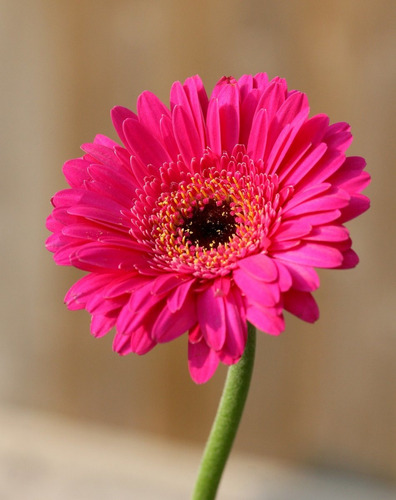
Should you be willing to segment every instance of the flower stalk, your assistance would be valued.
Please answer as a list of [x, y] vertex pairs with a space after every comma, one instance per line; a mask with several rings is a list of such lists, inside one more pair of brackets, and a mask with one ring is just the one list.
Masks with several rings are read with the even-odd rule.
[[236, 435], [243, 412], [249, 389], [254, 363], [256, 339], [256, 328], [248, 322], [248, 336], [245, 350], [243, 356], [237, 364], [230, 366], [216, 416], [204, 451], [192, 497], [192, 500], [211, 500], [215, 499], [219, 484]]

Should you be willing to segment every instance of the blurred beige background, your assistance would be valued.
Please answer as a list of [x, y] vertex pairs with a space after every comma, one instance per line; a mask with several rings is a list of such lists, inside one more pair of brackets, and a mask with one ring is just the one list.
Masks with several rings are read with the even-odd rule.
[[372, 199], [372, 209], [349, 226], [361, 263], [354, 271], [321, 271], [321, 287], [316, 294], [322, 318], [313, 327], [288, 316], [286, 332], [278, 338], [260, 334], [252, 387], [235, 450], [267, 458], [339, 470], [387, 481], [396, 479], [396, 433], [395, 230], [395, 165], [396, 3], [392, 0], [335, 0], [317, 1], [203, 0], [199, 2], [176, 0], [85, 0], [66, 2], [1, 0], [0, 4], [1, 68], [1, 254], [1, 301], [0, 402], [3, 410], [24, 413], [34, 410], [96, 424], [115, 426], [120, 430], [149, 433], [172, 441], [203, 445], [214, 414], [226, 371], [222, 368], [206, 386], [194, 386], [188, 375], [185, 337], [156, 349], [147, 356], [121, 358], [111, 352], [111, 335], [97, 341], [90, 336], [88, 312], [68, 312], [62, 302], [67, 289], [81, 274], [73, 269], [57, 267], [43, 245], [47, 234], [43, 223], [50, 210], [50, 195], [66, 186], [61, 171], [63, 161], [80, 155], [79, 145], [101, 132], [115, 138], [108, 112], [116, 103], [135, 109], [137, 94], [148, 88], [167, 102], [171, 82], [199, 73], [209, 90], [221, 76], [265, 71], [271, 76], [285, 76], [290, 86], [308, 93], [312, 114], [326, 112], [333, 121], [349, 121], [355, 138], [349, 153], [365, 156], [373, 179], [367, 193]]

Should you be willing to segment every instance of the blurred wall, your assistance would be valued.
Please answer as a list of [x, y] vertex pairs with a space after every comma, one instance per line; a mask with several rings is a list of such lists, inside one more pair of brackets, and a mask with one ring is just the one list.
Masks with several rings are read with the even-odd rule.
[[44, 221], [51, 209], [49, 200], [54, 192], [66, 186], [60, 169], [64, 161], [80, 155], [79, 145], [99, 132], [115, 137], [108, 112], [117, 103], [134, 109], [138, 93], [148, 88], [166, 101], [171, 83], [199, 72], [209, 90], [222, 75], [263, 72], [286, 77], [290, 87], [308, 92], [312, 113], [327, 112], [332, 121], [349, 121], [355, 138], [349, 153], [366, 156], [373, 181], [367, 192], [372, 199], [372, 210], [350, 225], [355, 247], [362, 261], [352, 272], [321, 272], [322, 287], [316, 294], [322, 317], [313, 327], [288, 316], [286, 332], [278, 338], [260, 335], [253, 384], [237, 442], [239, 449], [305, 462], [396, 478], [396, 374], [394, 230], [394, 160], [396, 57], [395, 4], [393, 0], [274, 1], [250, 0], [203, 0], [199, 2], [175, 0], [85, 0], [66, 2], [1, 0], [0, 4], [1, 46], [1, 198], [2, 262], [1, 299], [0, 402], [34, 408], [160, 433], [176, 439], [205, 440], [224, 380], [224, 368], [204, 387], [195, 386], [188, 377], [185, 338], [159, 347], [145, 357], [129, 356], [123, 359], [111, 352], [111, 335], [98, 341], [89, 336], [89, 318], [87, 312], [68, 312], [62, 302], [66, 290], [82, 274], [69, 268], [58, 268], [44, 249]]

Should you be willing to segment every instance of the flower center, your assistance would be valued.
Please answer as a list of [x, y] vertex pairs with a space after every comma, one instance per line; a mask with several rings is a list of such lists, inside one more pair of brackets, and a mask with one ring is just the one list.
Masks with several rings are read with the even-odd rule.
[[280, 223], [283, 203], [292, 195], [293, 190], [291, 186], [280, 188], [277, 176], [264, 173], [262, 162], [257, 164], [246, 155], [245, 149], [232, 156], [225, 153], [219, 158], [209, 151], [201, 159], [193, 160], [191, 166], [187, 167], [181, 163], [164, 165], [159, 177], [148, 178], [143, 192], [138, 197], [132, 209], [131, 231], [137, 241], [144, 245], [151, 256], [151, 267], [188, 274], [208, 279], [218, 276], [226, 276], [237, 266], [240, 259], [258, 252], [266, 252], [269, 247], [271, 235]]
[[186, 236], [195, 247], [200, 247], [207, 250], [217, 247], [220, 244], [224, 244], [230, 241], [236, 230], [236, 225], [234, 216], [230, 214], [231, 208], [229, 202], [225, 201], [220, 203], [212, 199], [202, 207], [195, 207], [191, 218], [187, 219], [181, 227], [182, 231], [186, 231]]

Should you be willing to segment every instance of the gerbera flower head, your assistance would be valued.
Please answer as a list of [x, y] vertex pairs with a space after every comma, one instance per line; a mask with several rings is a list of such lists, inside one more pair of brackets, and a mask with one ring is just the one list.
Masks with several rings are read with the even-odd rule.
[[238, 362], [244, 351], [248, 321], [267, 333], [277, 335], [284, 330], [284, 309], [310, 323], [318, 319], [318, 309], [311, 293], [320, 285], [315, 268], [352, 268], [358, 263], [345, 222], [369, 208], [369, 200], [360, 193], [369, 182], [364, 159], [344, 155], [352, 139], [348, 123], [329, 124], [329, 118], [323, 114], [310, 117], [306, 94], [288, 90], [285, 79], [275, 78], [269, 81], [265, 73], [240, 78], [224, 77], [218, 82], [209, 98], [198, 75], [172, 85], [169, 108], [150, 92], [142, 92], [137, 103], [137, 114], [123, 107], [112, 109], [112, 119], [122, 145], [102, 135], [82, 147], [84, 156], [65, 163], [63, 172], [71, 188], [58, 192], [52, 199], [54, 209], [47, 221], [47, 228], [53, 233], [46, 242], [57, 264], [74, 266], [89, 272], [68, 291], [65, 301], [69, 309], [87, 309], [92, 316], [91, 332], [99, 338], [115, 326], [114, 350], [121, 354], [149, 352], [156, 344], [170, 341], [184, 334], [188, 340], [188, 357], [191, 376], [198, 384], [207, 381], [213, 374], [219, 362], [231, 365]]

